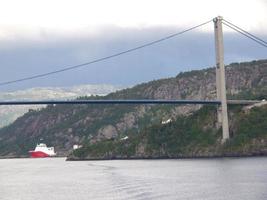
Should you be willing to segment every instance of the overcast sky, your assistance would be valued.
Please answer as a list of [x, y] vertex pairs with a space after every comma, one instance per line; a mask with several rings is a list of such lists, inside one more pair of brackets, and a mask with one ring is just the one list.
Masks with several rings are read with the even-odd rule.
[[[211, 19], [219, 15], [239, 26], [267, 40], [267, 0], [261, 0], [179, 0], [22, 0], [0, 0], [0, 82], [16, 79], [47, 72], [82, 63], [128, 49], [185, 29]], [[44, 78], [19, 83], [0, 87], [0, 91], [13, 90], [33, 87], [48, 86], [69, 86], [83, 84], [99, 84], [103, 83], [128, 86], [155, 79], [174, 76], [181, 71], [210, 67], [214, 65], [214, 47], [213, 24], [211, 23], [202, 28], [158, 44], [111, 60]], [[245, 61], [267, 58], [267, 49], [245, 38], [237, 33], [231, 31], [225, 27], [224, 31], [225, 47], [225, 63]]]

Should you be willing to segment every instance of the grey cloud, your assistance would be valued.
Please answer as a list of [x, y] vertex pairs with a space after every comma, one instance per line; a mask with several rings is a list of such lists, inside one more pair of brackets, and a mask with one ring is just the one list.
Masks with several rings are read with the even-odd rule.
[[[181, 71], [187, 71], [193, 69], [197, 69], [214, 66], [214, 39], [212, 33], [191, 32], [149, 47], [106, 61], [48, 77], [19, 83], [3, 87], [0, 87], [0, 91], [20, 89], [41, 86], [68, 86], [82, 84], [99, 84], [104, 83], [120, 85], [131, 85], [155, 79], [173, 76], [177, 75]], [[31, 41], [26, 40], [18, 41], [13, 41], [10, 48], [0, 48], [1, 71], [0, 76], [0, 82], [11, 80], [23, 77], [55, 70], [85, 62], [125, 50], [162, 37], [178, 31], [173, 27], [164, 27], [141, 29], [133, 29], [111, 28], [104, 29], [99, 35], [85, 37], [61, 38], [53, 39], [53, 35], [46, 35], [45, 42]], [[266, 58], [266, 47], [265, 49], [253, 42], [235, 33], [225, 33], [225, 59], [226, 63]], [[267, 39], [266, 35], [261, 35], [261, 37]]]

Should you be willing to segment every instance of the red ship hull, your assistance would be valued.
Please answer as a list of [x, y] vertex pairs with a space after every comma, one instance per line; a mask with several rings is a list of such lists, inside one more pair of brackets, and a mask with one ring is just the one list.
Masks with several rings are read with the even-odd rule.
[[49, 157], [49, 155], [41, 151], [29, 151], [31, 158], [40, 158]]

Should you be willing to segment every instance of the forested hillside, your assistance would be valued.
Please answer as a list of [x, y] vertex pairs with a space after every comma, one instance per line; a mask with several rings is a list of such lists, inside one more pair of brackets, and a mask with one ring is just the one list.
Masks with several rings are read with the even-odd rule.
[[[174, 138], [179, 137], [172, 131], [181, 126], [181, 130], [189, 131], [181, 133], [190, 138], [193, 133], [192, 137], [201, 137], [195, 142], [207, 140], [208, 143], [217, 141], [219, 136], [212, 126], [213, 122], [209, 122], [210, 129], [206, 130], [204, 125], [199, 124], [199, 129], [188, 128], [196, 114], [192, 114], [202, 107], [198, 105], [185, 105], [181, 106], [167, 105], [74, 105], [58, 105], [56, 106], [49, 106], [39, 111], [32, 111], [27, 113], [18, 119], [12, 124], [0, 130], [0, 155], [5, 156], [20, 156], [27, 155], [28, 150], [33, 148], [41, 137], [49, 145], [54, 146], [60, 155], [68, 155], [72, 150], [72, 144], [96, 144], [100, 141], [116, 140], [126, 135], [133, 136], [140, 142], [139, 135], [149, 135], [162, 128], [161, 122], [170, 119], [176, 122], [167, 126], [171, 126], [166, 132], [172, 132]], [[84, 99], [198, 99], [203, 100], [216, 98], [215, 79], [215, 68], [180, 73], [175, 77], [148, 82], [104, 96], [80, 97]], [[261, 60], [243, 63], [235, 63], [226, 67], [227, 87], [228, 98], [247, 99], [260, 99], [267, 98], [267, 60]], [[208, 134], [196, 134], [200, 129]], [[166, 142], [167, 148], [171, 148], [171, 143]], [[181, 147], [191, 143], [181, 143]], [[150, 148], [153, 153], [154, 149], [152, 144]], [[179, 151], [168, 150], [169, 153]], [[153, 142], [152, 138], [147, 142]], [[206, 115], [212, 115], [210, 112]], [[237, 113], [237, 116], [242, 115]]]

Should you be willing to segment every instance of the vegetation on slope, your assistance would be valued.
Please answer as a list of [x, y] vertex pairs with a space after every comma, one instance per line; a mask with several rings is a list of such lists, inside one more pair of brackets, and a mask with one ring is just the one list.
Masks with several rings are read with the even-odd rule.
[[[181, 106], [169, 105], [63, 105], [56, 106], [49, 106], [39, 111], [32, 111], [19, 118], [11, 125], [0, 130], [0, 155], [16, 156], [27, 155], [28, 150], [34, 148], [41, 137], [47, 144], [54, 146], [59, 155], [67, 155], [72, 149], [73, 144], [81, 144], [93, 143], [97, 146], [97, 142], [103, 140], [107, 142], [107, 146], [114, 144], [106, 139], [118, 141], [124, 135], [128, 135], [134, 139], [129, 141], [136, 141], [138, 152], [141, 155], [145, 146], [152, 154], [157, 154], [156, 146], [157, 142], [156, 138], [152, 145], [146, 140], [152, 132], [151, 129], [167, 131], [166, 127], [161, 127], [161, 122], [170, 118], [177, 121], [169, 127], [168, 131], [172, 132], [177, 129], [188, 131], [191, 133], [202, 132], [206, 133], [209, 127], [211, 134], [216, 136], [216, 131], [214, 127], [215, 122], [212, 122], [213, 126], [209, 125], [203, 127], [198, 124], [192, 127], [186, 122], [191, 120], [193, 125], [195, 118], [186, 118], [186, 120], [182, 117], [190, 115], [201, 107], [185, 105]], [[211, 68], [209, 69], [199, 70], [181, 73], [174, 78], [163, 79], [137, 85], [137, 86], [112, 93], [106, 96], [101, 96], [81, 97], [81, 99], [187, 99], [215, 99], [216, 94], [215, 85], [215, 70]], [[266, 97], [267, 77], [267, 60], [245, 63], [239, 63], [231, 65], [226, 68], [227, 78], [227, 87], [229, 97], [247, 98], [249, 99]], [[164, 155], [173, 155], [174, 150], [163, 147], [161, 147], [160, 153]], [[189, 137], [188, 141], [193, 140], [186, 132], [181, 131], [180, 135], [186, 134], [184, 138]], [[172, 140], [166, 139], [165, 146], [172, 146]], [[121, 141], [122, 144], [133, 145], [127, 141]], [[158, 133], [158, 139], [162, 137], [161, 132], [155, 132]], [[190, 152], [190, 147], [195, 145], [192, 144], [187, 146]], [[200, 137], [198, 143], [202, 144]], [[179, 137], [173, 134], [173, 138]], [[184, 142], [185, 138], [180, 141]], [[216, 115], [212, 118], [216, 119]]]
[[236, 123], [231, 127], [232, 131], [232, 138], [225, 144], [221, 146], [221, 130], [215, 129], [216, 112], [215, 108], [205, 106], [191, 116], [185, 117], [178, 117], [175, 121], [168, 124], [156, 124], [143, 129], [139, 134], [130, 134], [128, 140], [108, 140], [102, 141], [92, 144], [87, 144], [82, 148], [75, 150], [69, 159], [104, 159], [137, 158], [168, 158], [191, 157], [199, 157], [222, 156], [226, 155], [231, 156], [254, 155], [267, 155], [267, 106], [258, 108], [254, 108], [247, 113], [242, 110], [239, 106], [231, 108], [231, 117]]

